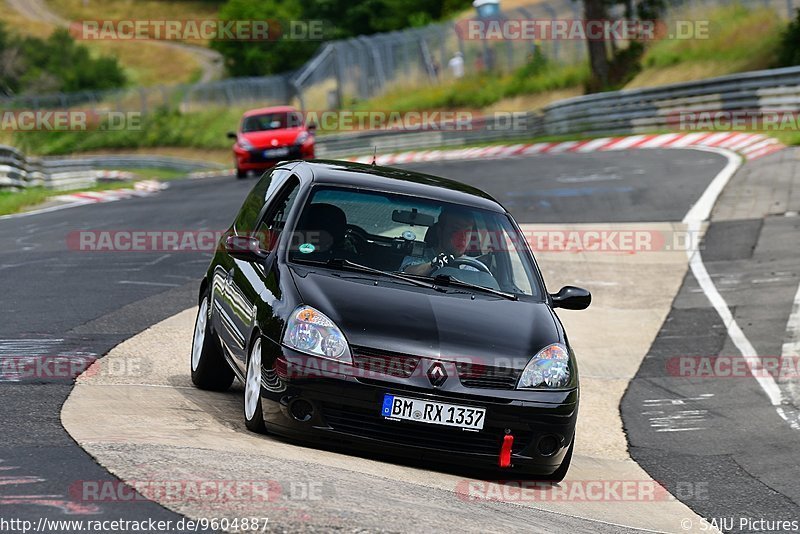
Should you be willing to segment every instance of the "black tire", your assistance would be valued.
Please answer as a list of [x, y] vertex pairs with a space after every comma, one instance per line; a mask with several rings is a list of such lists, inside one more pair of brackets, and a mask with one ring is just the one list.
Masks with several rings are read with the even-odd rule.
[[575, 437], [573, 436], [572, 442], [560, 466], [553, 474], [548, 477], [546, 477], [549, 482], [555, 483], [563, 481], [567, 474], [569, 469], [573, 452]]
[[234, 373], [222, 354], [222, 349], [216, 337], [211, 330], [209, 319], [210, 296], [207, 289], [203, 295], [201, 302], [198, 308], [198, 313], [195, 324], [195, 331], [190, 358], [191, 377], [194, 385], [200, 389], [216, 391], [225, 391], [230, 387], [235, 377]]
[[266, 433], [266, 429], [261, 402], [262, 385], [261, 384], [262, 368], [261, 337], [256, 337], [251, 345], [248, 356], [245, 383], [245, 389], [243, 407], [244, 418], [247, 429], [253, 432], [262, 434]]
[[237, 179], [246, 179], [248, 176], [248, 171], [245, 171], [238, 168], [236, 168], [236, 175]]

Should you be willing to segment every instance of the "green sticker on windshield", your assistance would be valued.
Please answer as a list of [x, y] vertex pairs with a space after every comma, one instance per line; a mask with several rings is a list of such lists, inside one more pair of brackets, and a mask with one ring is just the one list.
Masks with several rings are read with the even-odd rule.
[[300, 245], [298, 250], [303, 254], [307, 254], [311, 253], [315, 250], [315, 246], [313, 244], [309, 243], [305, 243]]

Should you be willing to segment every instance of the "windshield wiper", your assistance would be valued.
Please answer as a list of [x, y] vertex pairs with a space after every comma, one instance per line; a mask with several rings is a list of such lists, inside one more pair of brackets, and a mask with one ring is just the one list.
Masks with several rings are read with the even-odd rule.
[[396, 273], [389, 272], [376, 269], [356, 263], [350, 261], [342, 258], [333, 258], [324, 262], [320, 261], [298, 259], [292, 260], [301, 263], [321, 265], [329, 267], [347, 268], [348, 269], [387, 277], [397, 279], [422, 287], [439, 291], [444, 291], [433, 283], [423, 281]]
[[446, 285], [458, 286], [488, 293], [514, 301], [518, 300], [518, 296], [514, 294], [479, 285], [466, 282], [449, 275], [436, 275], [433, 279], [435, 283]]

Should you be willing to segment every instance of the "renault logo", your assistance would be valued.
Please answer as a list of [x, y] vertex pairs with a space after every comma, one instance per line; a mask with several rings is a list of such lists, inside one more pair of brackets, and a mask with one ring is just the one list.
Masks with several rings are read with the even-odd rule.
[[448, 376], [444, 367], [440, 362], [434, 362], [428, 370], [427, 375], [430, 382], [434, 387], [438, 387], [442, 385], [446, 380]]

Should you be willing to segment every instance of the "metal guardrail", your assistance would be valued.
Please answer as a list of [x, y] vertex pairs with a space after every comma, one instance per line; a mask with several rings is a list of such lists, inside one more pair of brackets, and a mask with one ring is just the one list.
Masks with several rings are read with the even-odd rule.
[[525, 128], [507, 128], [497, 127], [484, 117], [473, 120], [468, 128], [460, 130], [451, 129], [415, 131], [385, 130], [325, 135], [316, 137], [316, 156], [322, 158], [335, 158], [347, 156], [369, 154], [377, 147], [378, 152], [382, 153], [434, 147], [459, 146], [496, 141], [511, 141], [528, 138], [542, 134], [544, 130], [543, 116], [533, 113], [527, 113], [519, 123], [524, 124]]
[[757, 71], [719, 77], [693, 82], [687, 82], [651, 88], [619, 91], [582, 96], [557, 102], [544, 108], [544, 124], [546, 134], [588, 133], [609, 132], [635, 133], [651, 130], [680, 128], [681, 118], [690, 118], [689, 113], [717, 111], [738, 111], [775, 110], [792, 111], [800, 110], [800, 66], [780, 69]]
[[500, 140], [522, 139], [545, 135], [576, 134], [620, 134], [664, 130], [687, 131], [688, 127], [682, 128], [681, 119], [692, 120], [691, 113], [705, 112], [762, 111], [800, 111], [800, 66], [780, 69], [763, 70], [650, 88], [607, 92], [566, 99], [547, 106], [540, 112], [530, 112], [523, 126], [510, 131], [499, 131], [480, 127], [468, 132], [411, 132], [392, 130], [351, 134], [325, 135], [317, 139], [317, 154], [326, 157], [370, 154], [376, 145], [380, 152], [417, 149]]
[[160, 168], [187, 173], [202, 170], [213, 170], [222, 169], [222, 165], [205, 162], [165, 156], [117, 155], [105, 155], [64, 158], [60, 157], [29, 158], [16, 148], [0, 145], [0, 190], [7, 189], [12, 190], [40, 186], [56, 190], [61, 190], [88, 187], [102, 180], [124, 179], [124, 176], [110, 176], [104, 169], [149, 168]]

